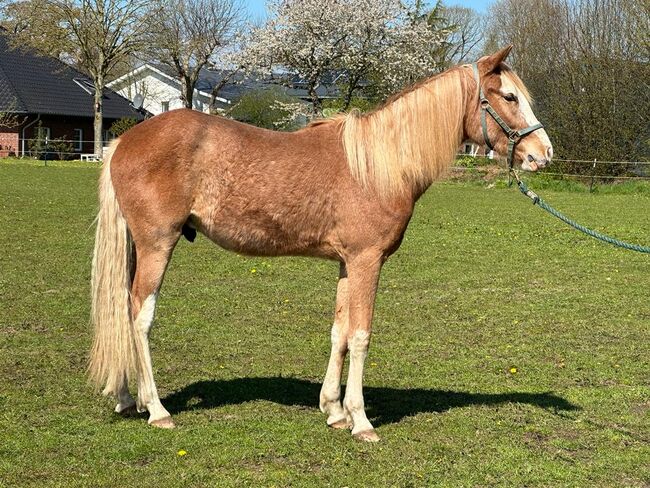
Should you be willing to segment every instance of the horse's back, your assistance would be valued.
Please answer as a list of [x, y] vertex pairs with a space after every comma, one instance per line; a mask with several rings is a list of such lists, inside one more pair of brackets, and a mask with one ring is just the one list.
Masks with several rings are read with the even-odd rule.
[[122, 136], [113, 156], [111, 171], [118, 198], [128, 220], [144, 220], [164, 223], [164, 227], [178, 232], [188, 222], [223, 247], [250, 254], [334, 254], [328, 243], [336, 209], [337, 193], [349, 183], [337, 128], [319, 126], [292, 133], [284, 133], [261, 129], [234, 121], [189, 110], [175, 110], [143, 122]]
[[164, 175], [169, 172], [184, 171], [190, 173], [203, 172], [207, 169], [214, 168], [223, 172], [237, 169], [249, 171], [261, 176], [275, 179], [277, 183], [290, 180], [291, 185], [301, 174], [313, 178], [323, 174], [329, 181], [332, 173], [340, 175], [345, 164], [340, 139], [336, 130], [314, 132], [308, 128], [292, 133], [267, 130], [232, 120], [187, 109], [179, 109], [162, 114], [142, 122], [120, 137], [119, 143], [113, 156], [112, 175], [122, 174], [126, 177], [129, 172], [133, 178], [142, 173]]

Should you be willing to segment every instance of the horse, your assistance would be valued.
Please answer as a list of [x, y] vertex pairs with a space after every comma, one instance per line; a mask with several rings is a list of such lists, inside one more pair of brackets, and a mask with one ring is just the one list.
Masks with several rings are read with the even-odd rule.
[[[366, 114], [353, 112], [314, 122], [296, 132], [277, 132], [186, 109], [168, 112], [144, 121], [113, 141], [105, 157], [99, 183], [99, 208], [92, 268], [92, 313], [94, 336], [88, 375], [106, 394], [117, 397], [116, 413], [149, 412], [148, 424], [163, 428], [174, 428], [173, 420], [160, 401], [155, 384], [148, 341], [158, 294], [175, 245], [183, 235], [192, 241], [198, 231], [222, 248], [250, 256], [309, 256], [338, 261], [339, 271], [329, 360], [318, 403], [331, 428], [350, 429], [353, 437], [367, 442], [380, 440], [365, 413], [362, 386], [364, 363], [369, 348], [374, 302], [382, 265], [399, 247], [418, 199], [434, 181], [443, 177], [463, 140], [489, 145], [502, 154], [508, 149], [524, 170], [536, 171], [550, 162], [554, 150], [532, 111], [530, 97], [522, 81], [505, 62], [511, 45], [473, 64], [457, 66], [418, 83], [396, 95], [379, 108]], [[344, 398], [341, 402], [341, 379], [344, 362], [349, 352], [349, 370]], [[516, 129], [534, 126], [534, 132], [514, 141]], [[137, 402], [129, 392], [129, 380], [137, 377]], [[499, 115], [500, 120], [485, 117], [486, 108]]]

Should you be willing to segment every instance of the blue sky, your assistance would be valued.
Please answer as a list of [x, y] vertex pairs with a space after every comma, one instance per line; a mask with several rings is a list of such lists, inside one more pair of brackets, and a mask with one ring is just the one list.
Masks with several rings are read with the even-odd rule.
[[[445, 3], [448, 5], [458, 5], [470, 7], [480, 12], [485, 12], [491, 2], [484, 0], [449, 0]], [[243, 1], [251, 15], [255, 18], [262, 18], [265, 14], [265, 0], [243, 0]]]

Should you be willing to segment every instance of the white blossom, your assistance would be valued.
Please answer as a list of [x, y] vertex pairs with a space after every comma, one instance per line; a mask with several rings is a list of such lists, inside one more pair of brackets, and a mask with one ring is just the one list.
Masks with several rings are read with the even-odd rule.
[[414, 4], [397, 0], [269, 0], [269, 16], [266, 24], [252, 29], [239, 63], [254, 71], [268, 75], [280, 70], [297, 75], [304, 80], [315, 111], [320, 113], [321, 101], [316, 91], [326, 75], [333, 70], [342, 70], [345, 74], [341, 95], [347, 103], [355, 91], [365, 86], [381, 98], [435, 71], [437, 67], [435, 52], [448, 32], [429, 26], [425, 20], [413, 15]]

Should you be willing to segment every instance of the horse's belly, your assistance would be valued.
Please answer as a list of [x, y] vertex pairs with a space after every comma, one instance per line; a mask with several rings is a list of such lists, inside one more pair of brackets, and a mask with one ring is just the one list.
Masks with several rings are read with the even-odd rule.
[[224, 248], [238, 253], [259, 256], [299, 255], [315, 255], [325, 257], [335, 257], [336, 253], [328, 241], [322, 229], [317, 226], [313, 226], [311, 222], [301, 222], [285, 216], [258, 211], [250, 211], [243, 214], [230, 214], [226, 213], [213, 216], [209, 221], [198, 219], [196, 223], [199, 230], [215, 243]]

